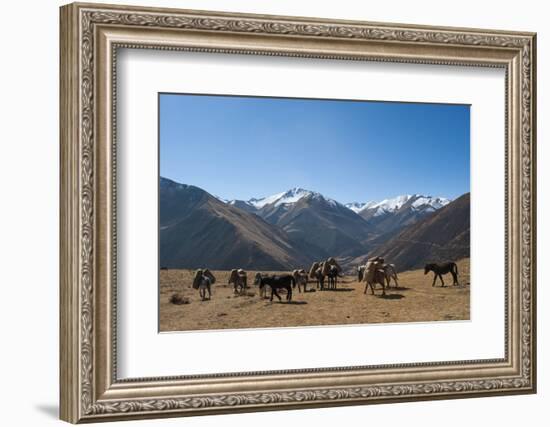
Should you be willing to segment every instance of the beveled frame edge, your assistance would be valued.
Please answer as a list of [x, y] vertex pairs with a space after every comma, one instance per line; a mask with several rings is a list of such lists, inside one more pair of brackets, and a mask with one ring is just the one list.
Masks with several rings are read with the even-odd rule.
[[[72, 4], [61, 8], [60, 135], [61, 139], [60, 260], [60, 347], [61, 419], [73, 422], [265, 410], [479, 396], [483, 395], [529, 393], [536, 391], [535, 246], [535, 58], [536, 36], [530, 33], [432, 27], [287, 17], [86, 4]], [[105, 139], [109, 139], [109, 126], [114, 114], [102, 94], [111, 91], [114, 81], [98, 77], [113, 64], [95, 59], [101, 44], [109, 51], [120, 32], [128, 28], [170, 36], [172, 30], [207, 38], [222, 35], [236, 45], [249, 38], [271, 37], [279, 42], [294, 44], [285, 53], [302, 52], [324, 43], [333, 43], [336, 50], [344, 45], [354, 52], [343, 52], [344, 57], [360, 53], [361, 43], [402, 46], [402, 62], [412, 62], [407, 49], [419, 48], [463, 51], [469, 48], [487, 56], [507, 53], [509, 107], [507, 129], [511, 151], [516, 151], [520, 157], [512, 156], [508, 181], [513, 200], [517, 201], [516, 212], [507, 219], [513, 235], [511, 269], [520, 266], [516, 276], [522, 279], [517, 288], [511, 283], [510, 293], [517, 296], [518, 306], [511, 305], [514, 347], [507, 362], [508, 374], [503, 376], [502, 365], [464, 367], [450, 363], [439, 368], [461, 373], [461, 378], [450, 381], [419, 381], [417, 376], [421, 369], [378, 371], [365, 386], [363, 373], [350, 372], [356, 379], [344, 387], [333, 379], [347, 376], [342, 372], [331, 373], [332, 386], [327, 388], [323, 374], [306, 373], [291, 380], [285, 375], [252, 379], [265, 385], [256, 389], [238, 388], [251, 379], [235, 377], [195, 380], [193, 394], [181, 395], [181, 380], [170, 378], [123, 383], [113, 380], [114, 367], [109, 357], [110, 304], [110, 296], [99, 279], [110, 275], [108, 255], [100, 250], [110, 245], [110, 218], [103, 214], [111, 205], [108, 177], [113, 154], [99, 150]], [[130, 46], [135, 40], [124, 36], [117, 43]], [[386, 375], [386, 380], [376, 383], [380, 375]], [[217, 384], [226, 388], [213, 393]]]

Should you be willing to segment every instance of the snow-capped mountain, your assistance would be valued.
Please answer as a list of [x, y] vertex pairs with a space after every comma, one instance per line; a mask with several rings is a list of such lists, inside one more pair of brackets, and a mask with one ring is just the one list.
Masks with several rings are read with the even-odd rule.
[[281, 228], [287, 232], [293, 241], [306, 245], [315, 255], [321, 258], [332, 253], [343, 253], [347, 251], [353, 253], [358, 253], [364, 250], [362, 242], [370, 236], [370, 225], [360, 217], [340, 203], [317, 192], [296, 187], [284, 192], [261, 198], [254, 198], [247, 201], [233, 200], [228, 203], [250, 213], [255, 213], [267, 222]]
[[378, 216], [388, 212], [394, 212], [398, 210], [415, 196], [411, 195], [402, 195], [389, 199], [385, 199], [377, 203], [375, 203], [367, 207], [367, 209], [371, 209], [375, 212], [374, 216]]
[[[353, 252], [360, 249], [352, 241], [365, 242], [374, 235], [380, 235], [384, 238], [423, 218], [448, 204], [449, 200], [442, 197], [435, 197], [418, 194], [401, 195], [379, 201], [357, 202], [344, 205], [317, 192], [296, 187], [287, 191], [260, 198], [252, 198], [246, 201], [240, 200], [230, 200], [228, 204], [250, 213], [254, 213], [269, 223], [283, 228], [294, 237], [320, 247], [328, 247], [332, 250], [342, 250], [345, 245]], [[331, 236], [331, 243], [311, 241], [321, 235], [328, 236], [330, 232], [320, 233], [320, 229], [337, 231], [338, 236]], [[322, 228], [318, 229], [309, 224], [315, 224]]]
[[319, 193], [297, 187], [296, 187], [286, 191], [269, 196], [260, 198], [252, 198], [247, 201], [239, 200], [232, 200], [227, 203], [235, 206], [244, 207], [243, 204], [247, 206], [249, 210], [259, 210], [269, 205], [273, 207], [278, 207], [282, 205], [294, 204], [305, 197], [311, 197], [321, 199], [323, 199], [332, 204], [336, 204], [338, 202], [323, 196]]
[[313, 192], [300, 188], [296, 187], [285, 192], [275, 194], [270, 196], [257, 199], [250, 199], [249, 202], [257, 208], [259, 209], [269, 204], [276, 206], [287, 203], [294, 203], [301, 199], [301, 198], [313, 193]]
[[424, 206], [428, 206], [436, 210], [441, 208], [445, 206], [451, 202], [449, 199], [441, 197], [419, 196], [412, 202], [412, 207], [417, 208]]
[[448, 204], [450, 200], [440, 197], [425, 196], [423, 195], [416, 194], [412, 195], [402, 195], [389, 199], [385, 199], [378, 202], [372, 201], [361, 203], [355, 202], [344, 205], [358, 214], [365, 211], [369, 211], [371, 216], [378, 216], [397, 211], [406, 205], [413, 209], [434, 211]]
[[435, 197], [416, 194], [411, 195], [402, 195], [377, 202], [371, 202], [363, 203], [361, 208], [354, 211], [371, 224], [376, 226], [382, 232], [389, 232], [410, 224], [429, 214], [434, 212], [450, 203], [450, 200], [442, 197]]
[[406, 207], [413, 210], [428, 211], [432, 212], [448, 204], [450, 200], [440, 197], [425, 196], [423, 195], [416, 194], [412, 195], [402, 195], [389, 199], [385, 199], [379, 202], [369, 202], [356, 205], [362, 205], [360, 209], [354, 210], [357, 214], [365, 214], [369, 217], [381, 216], [390, 213], [396, 212], [404, 207]]
[[346, 207], [356, 213], [359, 213], [361, 210], [366, 209], [376, 204], [378, 202], [371, 201], [370, 202], [366, 202], [362, 203], [358, 202], [354, 202], [345, 204]]
[[[416, 194], [411, 195], [401, 195], [380, 201], [354, 202], [343, 205], [357, 214], [368, 213], [367, 217], [380, 216], [397, 211], [405, 206], [413, 210], [426, 211], [432, 212], [448, 204], [451, 200], [441, 197], [435, 197]], [[274, 208], [286, 205], [294, 204], [306, 197], [312, 197], [312, 198], [325, 201], [333, 206], [340, 205], [340, 203], [332, 199], [326, 197], [319, 193], [301, 188], [296, 187], [287, 191], [260, 198], [252, 198], [246, 201], [242, 200], [232, 200], [228, 201], [219, 197], [218, 199], [234, 206], [253, 212], [263, 209], [267, 206]]]

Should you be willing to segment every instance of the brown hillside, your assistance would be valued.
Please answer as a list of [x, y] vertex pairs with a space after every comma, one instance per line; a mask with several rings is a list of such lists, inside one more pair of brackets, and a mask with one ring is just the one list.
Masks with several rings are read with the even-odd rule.
[[177, 268], [193, 268], [206, 267], [212, 269], [248, 268], [285, 270], [299, 267], [306, 268], [311, 262], [296, 245], [292, 243], [282, 230], [266, 222], [256, 215], [244, 211], [222, 202], [197, 187], [179, 184], [163, 178], [160, 189], [160, 267]]

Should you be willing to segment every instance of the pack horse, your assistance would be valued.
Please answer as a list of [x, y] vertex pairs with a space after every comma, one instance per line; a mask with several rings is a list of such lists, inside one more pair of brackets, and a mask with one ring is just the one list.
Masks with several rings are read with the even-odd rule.
[[374, 288], [377, 283], [382, 287], [382, 295], [385, 295], [385, 291], [387, 278], [386, 273], [383, 267], [384, 263], [383, 259], [376, 257], [377, 258], [369, 259], [364, 266], [359, 267], [358, 272], [358, 277], [360, 282], [365, 282], [364, 294], [366, 294], [368, 288], [370, 287], [372, 293], [374, 296]]
[[230, 273], [230, 278], [229, 276], [228, 284], [233, 284], [234, 294], [242, 294], [246, 290], [247, 286], [247, 272], [242, 269], [232, 269]]
[[206, 295], [208, 292], [208, 300], [210, 300], [212, 293], [211, 289], [212, 285], [216, 282], [215, 276], [207, 269], [199, 269], [196, 270], [193, 282], [193, 288], [199, 290], [199, 294], [202, 301], [207, 300]]
[[337, 278], [341, 275], [342, 269], [334, 257], [331, 257], [324, 261], [314, 262], [311, 266], [309, 272], [309, 277], [317, 281], [317, 288], [321, 290], [325, 290], [325, 279], [328, 279], [328, 289], [336, 289], [337, 285]]
[[[395, 287], [399, 287], [397, 272], [396, 268], [394, 264], [385, 263], [384, 259], [380, 257], [376, 257], [371, 259], [366, 263], [371, 262], [375, 263], [375, 268], [382, 270], [386, 284], [386, 287], [389, 288], [392, 280], [394, 281]], [[362, 265], [357, 268], [358, 277], [358, 281], [362, 282], [367, 269], [367, 265]]]

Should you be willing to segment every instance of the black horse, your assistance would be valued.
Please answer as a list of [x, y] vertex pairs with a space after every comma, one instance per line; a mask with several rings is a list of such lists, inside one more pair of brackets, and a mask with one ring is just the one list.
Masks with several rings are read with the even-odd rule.
[[426, 275], [429, 271], [434, 271], [434, 278], [432, 286], [435, 286], [436, 280], [438, 276], [441, 281], [441, 286], [444, 288], [445, 284], [441, 275], [451, 273], [453, 277], [453, 286], [459, 285], [458, 280], [458, 269], [456, 263], [452, 262], [448, 262], [441, 264], [434, 263], [426, 264], [424, 270]]
[[292, 298], [292, 290], [296, 285], [295, 279], [292, 275], [288, 274], [289, 275], [275, 275], [266, 277], [262, 276], [258, 278], [259, 282], [260, 290], [265, 286], [269, 286], [271, 289], [271, 294], [270, 301], [273, 301], [274, 294], [281, 302], [281, 297], [276, 290], [281, 289], [286, 289], [287, 293], [287, 302], [290, 302]]

